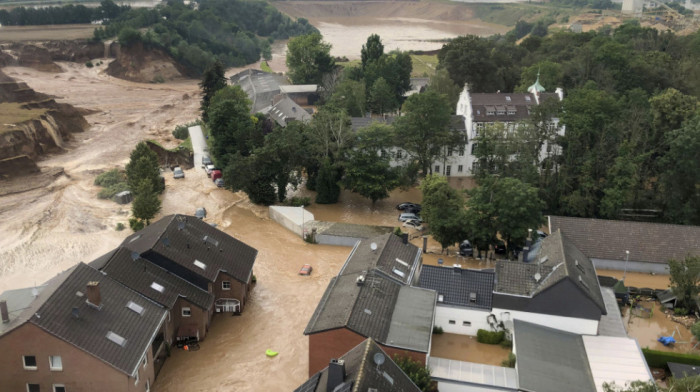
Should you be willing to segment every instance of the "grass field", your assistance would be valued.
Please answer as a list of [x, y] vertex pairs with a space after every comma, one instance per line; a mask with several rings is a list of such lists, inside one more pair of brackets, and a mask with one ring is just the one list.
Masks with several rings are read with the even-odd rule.
[[0, 134], [17, 129], [11, 125], [40, 117], [42, 115], [46, 112], [46, 109], [22, 109], [22, 103], [0, 103]]
[[[413, 69], [410, 77], [428, 77], [434, 74], [438, 63], [437, 55], [419, 55], [411, 54]], [[361, 60], [352, 60], [347, 62], [336, 62], [336, 64], [345, 67], [359, 67], [361, 63]]]
[[533, 22], [543, 18], [551, 18], [558, 22], [569, 17], [581, 13], [581, 9], [547, 5], [543, 4], [511, 3], [502, 4], [498, 3], [491, 3], [489, 4], [479, 4], [475, 6], [475, 16], [486, 22], [499, 24], [509, 26], [514, 26], [520, 20], [524, 20], [529, 22]]
[[16, 42], [29, 41], [64, 40], [83, 39], [93, 37], [93, 31], [98, 26], [90, 24], [74, 24], [70, 25], [55, 25], [33, 26], [4, 26], [0, 27], [0, 42], [8, 42], [12, 41]]

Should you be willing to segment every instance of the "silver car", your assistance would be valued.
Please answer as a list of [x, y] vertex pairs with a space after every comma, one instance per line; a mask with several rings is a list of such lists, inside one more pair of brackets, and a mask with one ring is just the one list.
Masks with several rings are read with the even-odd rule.
[[179, 167], [175, 167], [173, 170], [173, 177], [176, 179], [180, 179], [185, 177], [184, 171]]
[[402, 222], [404, 222], [408, 220], [414, 220], [418, 222], [418, 223], [422, 223], [422, 219], [417, 215], [414, 213], [403, 213], [399, 216], [398, 220]]

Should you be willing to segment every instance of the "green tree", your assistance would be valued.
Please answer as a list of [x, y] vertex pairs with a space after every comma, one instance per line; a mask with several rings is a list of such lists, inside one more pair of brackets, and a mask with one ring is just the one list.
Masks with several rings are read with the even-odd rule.
[[136, 43], [141, 41], [142, 39], [141, 33], [135, 29], [130, 27], [126, 27], [120, 31], [118, 38], [118, 42], [123, 46], [128, 47]]
[[286, 63], [289, 69], [289, 76], [294, 84], [321, 84], [323, 75], [332, 71], [335, 66], [334, 61], [330, 54], [331, 45], [323, 42], [321, 34], [316, 33], [306, 35], [297, 37], [290, 39], [287, 45], [288, 49]]
[[161, 202], [158, 197], [158, 194], [155, 192], [151, 183], [148, 179], [142, 179], [136, 188], [135, 196], [132, 205], [132, 213], [134, 217], [148, 225], [150, 224], [150, 220], [161, 210]]
[[437, 389], [431, 378], [430, 369], [419, 362], [414, 360], [407, 356], [394, 355], [394, 361], [399, 368], [407, 375], [420, 390], [424, 392], [435, 392]]
[[330, 98], [328, 102], [329, 106], [345, 109], [350, 116], [357, 117], [362, 117], [365, 115], [366, 103], [367, 99], [366, 98], [364, 82], [345, 78], [335, 86], [335, 90]]
[[695, 308], [694, 301], [700, 291], [700, 257], [696, 256], [687, 256], [684, 260], [679, 261], [673, 260], [668, 261], [670, 276], [670, 285], [673, 292], [677, 296], [678, 307], [682, 307], [687, 309], [691, 309]]
[[381, 38], [377, 34], [373, 34], [368, 37], [366, 44], [362, 45], [361, 54], [361, 61], [363, 70], [369, 63], [377, 61], [384, 53], [384, 47], [381, 42]]
[[[216, 93], [212, 99], [207, 111], [209, 120], [208, 125], [212, 141], [212, 152], [218, 164], [222, 167], [226, 167], [233, 154], [238, 153], [243, 156], [248, 156], [255, 146], [250, 142], [257, 134], [256, 124], [258, 120], [250, 114], [250, 103], [245, 92], [238, 86], [227, 86]], [[229, 178], [224, 178], [227, 183]]]
[[337, 203], [340, 193], [340, 188], [338, 184], [339, 180], [339, 176], [337, 168], [331, 163], [330, 159], [326, 158], [323, 161], [319, 170], [316, 186], [317, 194], [315, 201], [319, 204], [332, 204]]
[[383, 77], [379, 77], [371, 87], [369, 93], [369, 103], [370, 107], [374, 113], [383, 114], [396, 108], [396, 102], [394, 93], [389, 85]]
[[217, 60], [204, 72], [202, 79], [199, 85], [202, 91], [202, 99], [200, 108], [202, 112], [202, 117], [204, 121], [208, 121], [208, 116], [207, 112], [211, 100], [216, 92], [226, 87], [226, 81], [224, 68], [222, 63]]
[[384, 124], [375, 123], [357, 132], [355, 146], [347, 152], [347, 158], [342, 182], [345, 188], [372, 200], [373, 205], [378, 200], [387, 198], [392, 190], [399, 186], [400, 180], [398, 168], [392, 168], [390, 163], [391, 157], [389, 149], [393, 135], [391, 127]]
[[697, 115], [688, 121], [679, 129], [669, 132], [666, 136], [666, 143], [669, 148], [668, 152], [661, 160], [661, 165], [664, 169], [660, 177], [662, 199], [664, 203], [664, 214], [667, 220], [678, 223], [700, 225], [700, 154], [700, 115]]
[[421, 94], [414, 94], [407, 99], [403, 107], [404, 116], [398, 117], [394, 123], [396, 134], [396, 144], [409, 154], [411, 158], [416, 160], [425, 175], [432, 173], [431, 164], [449, 147], [455, 148], [463, 143], [462, 135], [450, 129], [450, 109], [447, 104], [445, 97], [434, 92], [429, 91]]
[[354, 136], [351, 126], [350, 118], [344, 110], [329, 105], [325, 105], [315, 114], [312, 121], [307, 129], [307, 135], [310, 147], [308, 153], [317, 158], [318, 163], [326, 158], [330, 158], [333, 163], [342, 159], [345, 150]]
[[157, 154], [148, 147], [147, 143], [142, 141], [132, 151], [130, 155], [130, 160], [125, 169], [127, 178], [127, 183], [130, 189], [133, 190], [135, 195], [138, 195], [139, 186], [143, 180], [147, 180], [151, 185], [151, 189], [157, 193], [161, 193], [164, 188], [161, 181]]
[[265, 137], [265, 145], [256, 154], [261, 159], [265, 161], [265, 167], [269, 168], [269, 172], [274, 175], [274, 181], [277, 191], [277, 199], [281, 202], [285, 200], [287, 185], [290, 184], [296, 189], [301, 180], [300, 175], [304, 160], [305, 150], [304, 145], [305, 141], [303, 137], [305, 126], [302, 122], [293, 122], [284, 127], [280, 127]]
[[456, 111], [459, 95], [462, 89], [452, 81], [447, 70], [443, 68], [439, 68], [430, 78], [426, 91], [433, 91], [446, 97], [448, 104], [453, 114]]
[[423, 199], [421, 215], [425, 221], [429, 224], [430, 233], [435, 240], [440, 243], [443, 251], [448, 247], [467, 238], [468, 234], [465, 229], [465, 202], [463, 196], [456, 190], [448, 185], [446, 177], [435, 175], [429, 175], [421, 182], [421, 190], [423, 195]]

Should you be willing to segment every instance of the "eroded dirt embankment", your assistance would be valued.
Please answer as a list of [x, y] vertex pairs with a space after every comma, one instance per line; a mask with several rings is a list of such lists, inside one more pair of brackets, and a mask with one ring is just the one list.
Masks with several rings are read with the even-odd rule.
[[169, 55], [161, 49], [157, 48], [147, 48], [141, 43], [137, 43], [127, 47], [120, 47], [113, 44], [114, 49], [112, 50], [116, 55], [115, 60], [110, 63], [105, 72], [112, 76], [130, 81], [147, 83], [152, 82], [162, 82], [183, 79], [188, 75], [187, 69], [178, 63]]

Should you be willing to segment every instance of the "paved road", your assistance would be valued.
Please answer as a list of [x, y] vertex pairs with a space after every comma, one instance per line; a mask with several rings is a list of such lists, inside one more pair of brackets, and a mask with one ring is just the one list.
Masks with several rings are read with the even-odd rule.
[[194, 155], [194, 169], [201, 168], [202, 164], [202, 156], [206, 154], [204, 151], [207, 146], [206, 141], [204, 137], [203, 132], [200, 126], [194, 126], [188, 128], [189, 134], [191, 139]]

